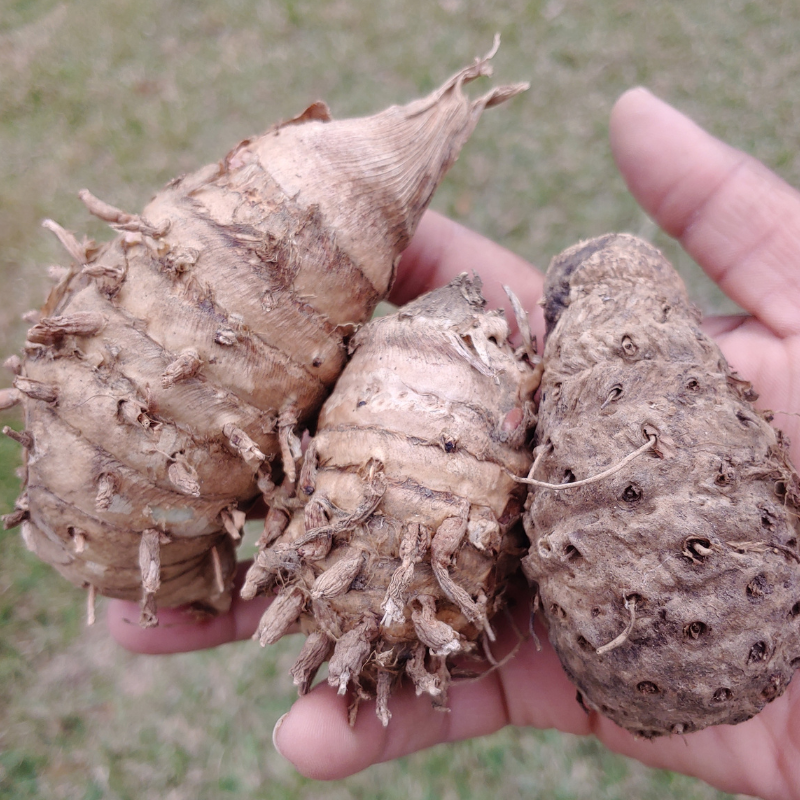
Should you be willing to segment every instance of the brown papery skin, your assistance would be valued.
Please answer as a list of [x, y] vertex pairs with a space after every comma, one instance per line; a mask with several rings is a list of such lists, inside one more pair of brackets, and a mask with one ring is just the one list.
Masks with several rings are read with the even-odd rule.
[[569, 490], [532, 487], [523, 521], [532, 546], [522, 566], [537, 587], [552, 642], [586, 709], [600, 712], [636, 734], [647, 738], [747, 720], [786, 689], [800, 657], [800, 555], [798, 548], [799, 481], [788, 459], [787, 441], [754, 406], [755, 392], [729, 368], [716, 344], [699, 330], [699, 312], [691, 305], [678, 275], [654, 247], [630, 235], [609, 235], [576, 245], [553, 260], [545, 281], [545, 314], [548, 326], [535, 453], [540, 456], [533, 479], [554, 484], [585, 479], [605, 471], [655, 436], [654, 446], [602, 480]]
[[346, 340], [391, 288], [395, 267], [438, 183], [474, 127], [483, 109], [516, 94], [525, 86], [500, 87], [473, 101], [462, 93], [462, 84], [490, 72], [486, 57], [458, 73], [431, 96], [368, 118], [334, 122], [323, 103], [233, 149], [223, 160], [170, 182], [139, 215], [126, 214], [82, 192], [87, 207], [121, 233], [107, 245], [82, 242], [48, 221], [72, 257], [29, 334], [23, 364], [14, 363], [16, 391], [4, 397], [4, 404], [23, 401], [26, 431], [26, 486], [7, 525], [23, 523], [26, 544], [73, 582], [112, 597], [143, 600], [142, 624], [155, 624], [155, 605], [191, 604], [211, 612], [228, 608], [241, 517], [235, 509], [262, 491], [271, 504], [274, 478], [293, 475], [302, 429], [311, 423], [346, 361]]
[[[304, 652], [293, 671], [296, 684], [305, 692], [318, 666], [330, 655], [328, 679], [342, 693], [351, 690], [356, 710], [359, 700], [377, 698], [376, 712], [386, 725], [390, 718], [388, 696], [404, 674], [439, 705], [445, 705], [452, 657], [476, 651], [476, 641], [493, 637], [488, 619], [500, 606], [508, 575], [517, 569], [522, 550], [518, 520], [525, 491], [511, 475], [524, 475], [531, 464], [527, 441], [534, 419], [532, 399], [539, 377], [527, 357], [510, 347], [505, 318], [484, 308], [479, 285], [463, 276], [387, 317], [371, 321], [352, 339], [353, 357], [321, 413], [318, 431], [307, 452], [297, 492], [308, 501], [278, 538], [265, 540], [242, 592], [246, 596], [280, 587], [278, 602], [300, 590], [305, 600], [292, 619], [267, 611], [257, 634], [263, 645], [277, 640], [300, 616], [302, 630], [314, 636], [315, 661]], [[330, 642], [327, 648], [320, 645], [320, 634]]]

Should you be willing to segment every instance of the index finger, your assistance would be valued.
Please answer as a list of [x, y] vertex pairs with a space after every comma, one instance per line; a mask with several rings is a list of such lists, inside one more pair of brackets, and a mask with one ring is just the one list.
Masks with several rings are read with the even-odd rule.
[[729, 296], [781, 337], [800, 332], [800, 256], [800, 194], [757, 160], [711, 136], [691, 120], [644, 89], [638, 87], [623, 94], [612, 111], [610, 134], [615, 159], [634, 197], [667, 233], [673, 235]]

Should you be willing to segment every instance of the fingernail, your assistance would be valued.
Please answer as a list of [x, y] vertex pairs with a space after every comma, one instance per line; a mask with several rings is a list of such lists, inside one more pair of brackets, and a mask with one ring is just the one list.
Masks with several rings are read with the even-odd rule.
[[277, 741], [279, 729], [288, 716], [289, 712], [287, 712], [279, 718], [274, 727], [272, 735], [272, 739], [273, 745], [275, 749], [281, 756], [285, 758], [285, 757], [280, 748]]

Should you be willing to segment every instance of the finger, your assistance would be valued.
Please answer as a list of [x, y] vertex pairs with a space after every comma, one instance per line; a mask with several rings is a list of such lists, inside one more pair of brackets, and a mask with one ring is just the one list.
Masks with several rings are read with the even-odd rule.
[[348, 698], [337, 695], [335, 690], [326, 684], [320, 684], [312, 692], [298, 700], [287, 714], [278, 721], [273, 736], [275, 747], [302, 775], [318, 780], [337, 780], [356, 773], [374, 764], [410, 753], [449, 740], [450, 714], [432, 711], [429, 697], [416, 697], [410, 688], [405, 687], [393, 697], [390, 706], [393, 716], [385, 729], [375, 715], [373, 703], [363, 703], [354, 726], [348, 724]]
[[113, 599], [108, 602], [106, 618], [109, 631], [113, 639], [123, 647], [133, 652], [148, 654], [164, 654], [191, 651], [213, 647], [230, 642], [250, 638], [272, 598], [259, 597], [250, 601], [240, 600], [239, 587], [249, 564], [244, 563], [239, 565], [232, 603], [228, 611], [212, 617], [202, 617], [186, 607], [158, 609], [159, 624], [155, 627], [144, 629], [139, 624], [140, 609], [137, 603]]
[[[279, 721], [273, 737], [276, 747], [302, 774], [315, 779], [341, 779], [376, 763], [401, 757], [443, 742], [459, 741], [493, 733], [507, 724], [524, 725], [532, 724], [542, 728], [556, 727], [574, 733], [589, 733], [588, 718], [575, 699], [575, 688], [567, 679], [552, 649], [546, 644], [540, 652], [527, 640], [511, 660], [478, 680], [456, 682], [450, 686], [446, 712], [433, 708], [429, 695], [417, 696], [407, 682], [390, 698], [389, 707], [392, 717], [385, 728], [376, 717], [374, 702], [362, 703], [354, 727], [348, 725], [347, 698], [339, 696], [328, 685], [321, 685], [295, 703], [290, 712]], [[511, 642], [517, 644], [518, 634], [507, 627], [497, 627], [497, 654], [505, 652]]]
[[[595, 734], [609, 749], [635, 758], [652, 767], [675, 770], [698, 777], [726, 791], [777, 794], [769, 791], [769, 775], [785, 775], [792, 765], [773, 767], [776, 759], [772, 732], [789, 727], [779, 719], [787, 714], [794, 686], [753, 720], [736, 726], [720, 726], [684, 736], [663, 737], [652, 741], [636, 737], [595, 712], [587, 714], [576, 700], [576, 688], [567, 678], [550, 644], [542, 637], [543, 649], [538, 652], [531, 641], [524, 642], [514, 658], [477, 681], [456, 683], [450, 689], [447, 712], [434, 710], [427, 695], [416, 697], [411, 686], [404, 686], [388, 702], [392, 717], [385, 728], [375, 716], [374, 702], [362, 703], [354, 727], [348, 724], [348, 700], [326, 684], [319, 685], [309, 694], [299, 699], [288, 713], [278, 721], [272, 738], [277, 749], [305, 776], [320, 780], [339, 780], [377, 763], [402, 757], [434, 745], [488, 735], [509, 724], [547, 729], [552, 728], [575, 735]], [[509, 627], [497, 627], [498, 639], [506, 648], [511, 638]], [[753, 771], [754, 762], [764, 767]], [[524, 622], [519, 612], [517, 624]]]
[[740, 328], [753, 318], [748, 315], [743, 315], [728, 315], [704, 317], [701, 323], [701, 328], [706, 334], [715, 339], [724, 335], [732, 333]]
[[796, 729], [792, 707], [797, 705], [797, 692], [791, 684], [786, 694], [773, 702], [752, 719], [736, 725], [718, 725], [684, 736], [671, 736], [650, 741], [635, 737], [601, 717], [596, 732], [601, 741], [612, 750], [636, 759], [653, 768], [668, 769], [699, 778], [723, 791], [757, 797], [794, 797], [800, 771], [797, 766]]
[[800, 332], [800, 267], [796, 256], [800, 249], [800, 194], [753, 158], [717, 140], [675, 109], [641, 88], [628, 91], [618, 100], [612, 112], [610, 130], [612, 148], [617, 164], [637, 201], [671, 235], [679, 239], [684, 247], [733, 300], [752, 313], [781, 337]]
[[790, 698], [781, 698], [748, 723], [710, 728], [693, 734], [648, 740], [636, 737], [595, 712], [588, 714], [577, 703], [575, 687], [567, 679], [549, 645], [539, 654], [531, 646], [507, 665], [514, 668], [492, 673], [477, 682], [452, 685], [447, 712], [434, 710], [427, 696], [416, 697], [410, 687], [404, 687], [389, 701], [392, 717], [385, 728], [374, 714], [374, 703], [363, 703], [354, 727], [348, 724], [348, 699], [337, 695], [331, 687], [322, 684], [300, 700], [279, 720], [272, 738], [276, 747], [304, 776], [319, 780], [339, 780], [380, 762], [396, 759], [441, 743], [459, 741], [493, 733], [508, 724], [558, 730], [576, 735], [594, 734], [609, 750], [635, 758], [654, 768], [674, 770], [699, 778], [723, 790], [763, 796], [780, 796], [774, 784], [783, 781], [792, 786], [796, 770], [791, 759], [783, 765], [774, 745], [774, 732], [787, 728], [774, 720], [786, 715]]
[[542, 274], [525, 260], [482, 236], [435, 212], [429, 210], [422, 218], [412, 242], [404, 252], [399, 265], [397, 278], [389, 300], [400, 306], [430, 290], [444, 285], [463, 272], [477, 272], [483, 280], [483, 292], [490, 307], [505, 308], [510, 323], [514, 318], [502, 285], [509, 285], [518, 296], [524, 308], [531, 312], [531, 324], [535, 334], [542, 336], [543, 326], [541, 311], [536, 304], [542, 293]]
[[790, 456], [795, 464], [800, 462], [800, 417], [794, 409], [800, 409], [800, 386], [795, 379], [795, 365], [800, 363], [800, 338], [779, 339], [755, 317], [746, 315], [732, 315], [706, 318], [701, 325], [704, 332], [716, 340], [732, 369], [744, 379], [749, 381], [758, 391], [757, 407], [764, 411], [769, 411], [774, 417], [774, 424], [788, 436]]
[[[398, 758], [441, 743], [462, 740], [492, 733], [509, 723], [511, 718], [501, 678], [494, 673], [477, 682], [451, 685], [448, 701], [449, 711], [435, 710], [428, 695], [416, 696], [412, 687], [405, 685], [391, 697], [389, 707], [392, 717], [385, 728], [376, 716], [374, 702], [362, 703], [354, 727], [348, 725], [347, 698], [339, 696], [325, 683], [295, 703], [289, 713], [278, 722], [274, 736], [275, 746], [302, 774], [315, 779], [331, 780], [344, 778], [377, 763]], [[527, 677], [532, 682], [534, 674]]]
[[254, 600], [242, 605], [247, 608], [232, 607], [228, 612], [209, 618], [199, 618], [196, 613], [185, 609], [158, 609], [159, 623], [157, 627], [145, 629], [139, 626], [139, 606], [134, 603], [118, 600], [110, 600], [107, 612], [107, 624], [112, 637], [121, 646], [133, 652], [149, 654], [165, 654], [205, 649], [252, 636], [265, 605]]

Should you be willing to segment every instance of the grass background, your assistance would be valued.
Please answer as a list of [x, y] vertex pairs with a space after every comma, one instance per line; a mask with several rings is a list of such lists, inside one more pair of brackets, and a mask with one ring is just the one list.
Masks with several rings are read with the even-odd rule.
[[[236, 142], [324, 97], [337, 117], [366, 114], [426, 92], [491, 45], [495, 30], [503, 34], [494, 82], [531, 81], [530, 92], [485, 116], [433, 205], [539, 265], [576, 239], [618, 229], [644, 234], [666, 249], [707, 312], [733, 307], [637, 208], [614, 169], [607, 141], [607, 118], [614, 98], [631, 85], [644, 83], [716, 134], [756, 155], [796, 186], [800, 183], [800, 6], [793, 0], [640, 3], [635, 0], [473, 0], [274, 0], [114, 0], [0, 0], [0, 274], [4, 282], [0, 316], [0, 356], [18, 350], [25, 328], [18, 315], [44, 298], [46, 266], [63, 258], [53, 239], [38, 226], [44, 216], [98, 238], [108, 235], [75, 198], [83, 186], [117, 206], [136, 212], [167, 179], [222, 156]], [[84, 596], [23, 550], [16, 530], [0, 534], [0, 798], [30, 798], [356, 798], [721, 798], [702, 783], [610, 755], [597, 742], [547, 732], [509, 729], [487, 739], [440, 747], [329, 785], [302, 780], [270, 747], [270, 729], [294, 696], [287, 671], [299, 643], [291, 640], [264, 652], [248, 643], [204, 653], [155, 659], [128, 655], [110, 643], [101, 625], [83, 628]], [[0, 505], [8, 511], [16, 494], [17, 444], [0, 440]], [[20, 424], [6, 412], [0, 424]]]

